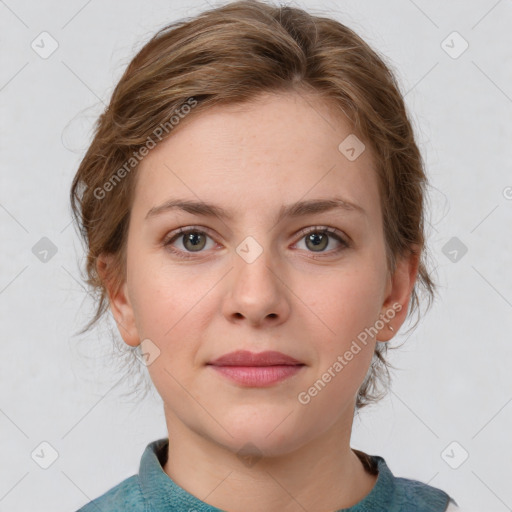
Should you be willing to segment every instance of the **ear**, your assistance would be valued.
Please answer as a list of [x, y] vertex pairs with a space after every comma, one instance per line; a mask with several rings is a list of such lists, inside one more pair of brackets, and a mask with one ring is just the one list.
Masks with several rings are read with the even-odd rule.
[[[413, 251], [397, 259], [395, 271], [392, 275], [388, 273], [385, 295], [380, 317], [384, 320], [385, 325], [380, 331], [376, 339], [382, 342], [391, 340], [404, 322], [407, 316], [410, 298], [417, 278], [419, 265], [419, 252], [415, 246]], [[392, 327], [393, 331], [388, 327]]]
[[110, 308], [120, 333], [126, 344], [134, 347], [140, 344], [140, 340], [136, 326], [134, 312], [128, 294], [126, 276], [123, 279], [121, 284], [114, 279], [114, 269], [115, 259], [113, 254], [102, 254], [97, 259], [96, 265], [97, 271], [107, 291], [109, 300]]

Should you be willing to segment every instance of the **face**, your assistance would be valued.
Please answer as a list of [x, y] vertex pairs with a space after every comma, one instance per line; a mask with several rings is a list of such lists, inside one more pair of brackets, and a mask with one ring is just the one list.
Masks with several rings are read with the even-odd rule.
[[[396, 331], [404, 319], [417, 268], [409, 261], [400, 262], [394, 275], [389, 274], [386, 263], [382, 215], [374, 163], [368, 146], [356, 159], [349, 160], [337, 147], [353, 132], [344, 117], [316, 99], [291, 94], [263, 96], [242, 106], [218, 107], [184, 119], [171, 136], [147, 155], [139, 167], [128, 235], [126, 280], [120, 290], [110, 296], [113, 313], [125, 342], [134, 346], [143, 341], [143, 351], [149, 352], [148, 371], [164, 403], [169, 431], [175, 427], [192, 431], [235, 452], [249, 442], [269, 456], [290, 452], [327, 433], [339, 436], [350, 430], [357, 392], [367, 372], [375, 348], [375, 336], [369, 336], [350, 360], [344, 356], [361, 334], [397, 304], [391, 323]], [[303, 364], [281, 369], [287, 377], [276, 381], [238, 381], [228, 377], [233, 373], [207, 363], [238, 349], [253, 352], [280, 351]], [[216, 207], [215, 214], [194, 207], [162, 207], [169, 201], [203, 202]], [[257, 373], [249, 371], [253, 378], [269, 378], [268, 367]], [[376, 337], [385, 342], [392, 333], [384, 327]], [[297, 202], [308, 202], [310, 207], [292, 208]], [[324, 384], [308, 392], [320, 378]], [[325, 201], [334, 201], [327, 210]], [[321, 377], [330, 370], [331, 378]]]

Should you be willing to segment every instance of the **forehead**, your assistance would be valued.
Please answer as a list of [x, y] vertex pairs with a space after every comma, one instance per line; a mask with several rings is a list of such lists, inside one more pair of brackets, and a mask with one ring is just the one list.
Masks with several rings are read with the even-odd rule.
[[[315, 97], [294, 93], [264, 95], [250, 102], [238, 105], [217, 106], [185, 118], [171, 135], [150, 152], [139, 165], [133, 210], [145, 215], [149, 208], [175, 197], [211, 202], [238, 211], [276, 209], [283, 204], [311, 198], [341, 196], [365, 209], [370, 216], [380, 216], [380, 206], [377, 179], [369, 146], [363, 147], [341, 110]], [[348, 158], [347, 147], [358, 143], [356, 158]]]

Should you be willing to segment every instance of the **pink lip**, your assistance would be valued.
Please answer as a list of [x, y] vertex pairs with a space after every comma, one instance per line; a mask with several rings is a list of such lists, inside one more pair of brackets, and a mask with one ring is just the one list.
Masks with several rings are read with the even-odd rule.
[[224, 355], [208, 363], [209, 364], [217, 366], [259, 366], [292, 365], [299, 365], [303, 363], [285, 354], [275, 351], [267, 351], [256, 353], [244, 350], [239, 350]]
[[254, 353], [247, 351], [235, 351], [220, 357], [207, 364], [229, 379], [243, 385], [259, 387], [271, 385], [290, 377], [298, 372], [305, 365], [296, 359], [279, 352], [273, 351], [267, 351], [259, 353]]

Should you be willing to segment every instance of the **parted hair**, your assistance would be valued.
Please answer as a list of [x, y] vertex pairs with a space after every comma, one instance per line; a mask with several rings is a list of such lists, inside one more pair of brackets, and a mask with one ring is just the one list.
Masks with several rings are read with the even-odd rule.
[[[436, 285], [427, 268], [427, 251], [424, 221], [428, 182], [410, 119], [392, 66], [352, 30], [337, 20], [309, 13], [297, 7], [275, 5], [256, 0], [242, 0], [226, 4], [164, 26], [145, 43], [132, 59], [113, 90], [109, 104], [96, 121], [92, 139], [72, 181], [70, 196], [73, 217], [86, 248], [85, 279], [96, 301], [96, 312], [80, 333], [86, 332], [108, 311], [109, 299], [104, 279], [109, 279], [117, 288], [124, 281], [126, 273], [126, 252], [128, 227], [139, 161], [154, 146], [172, 135], [172, 129], [184, 115], [196, 116], [213, 106], [245, 103], [261, 94], [296, 92], [314, 94], [347, 117], [354, 132], [373, 153], [381, 201], [388, 268], [393, 272], [398, 258], [414, 251], [419, 257], [418, 274], [410, 300], [408, 316], [417, 311], [419, 320], [420, 291], [424, 293], [430, 307], [434, 298]], [[389, 362], [386, 356], [389, 344], [377, 342], [373, 358], [356, 400], [356, 410], [384, 397], [390, 385]], [[111, 254], [112, 263], [104, 277], [98, 273], [97, 262], [99, 254]]]

